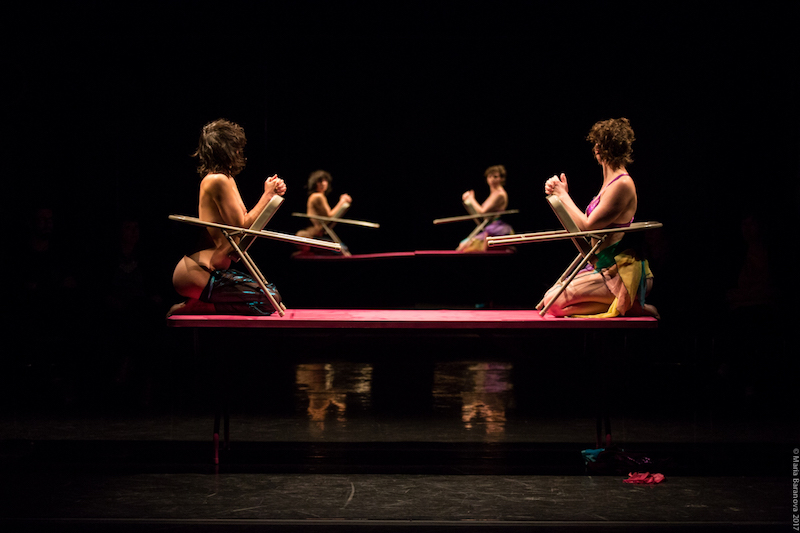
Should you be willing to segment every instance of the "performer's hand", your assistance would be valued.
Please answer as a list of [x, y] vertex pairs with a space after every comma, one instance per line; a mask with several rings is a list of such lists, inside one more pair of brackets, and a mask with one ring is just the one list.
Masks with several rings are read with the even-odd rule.
[[554, 194], [557, 196], [564, 194], [568, 194], [568, 188], [566, 175], [563, 172], [560, 177], [555, 175], [547, 180], [545, 183], [545, 194], [549, 195]]
[[274, 175], [266, 180], [264, 186], [264, 190], [266, 194], [278, 195], [283, 196], [287, 189], [287, 187], [284, 181], [276, 175]]
[[340, 202], [343, 202], [352, 203], [352, 199], [350, 195], [348, 194], [342, 194], [340, 197]]
[[466, 201], [470, 199], [473, 199], [475, 195], [474, 190], [470, 190], [465, 192], [462, 194], [462, 201]]
[[282, 196], [287, 192], [288, 188], [286, 184], [282, 179], [278, 178], [279, 182], [276, 187], [276, 194]]

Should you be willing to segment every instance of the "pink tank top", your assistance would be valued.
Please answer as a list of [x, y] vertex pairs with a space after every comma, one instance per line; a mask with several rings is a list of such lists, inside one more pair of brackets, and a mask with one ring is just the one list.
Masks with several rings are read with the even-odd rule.
[[[617, 176], [605, 187], [594, 197], [587, 207], [585, 213], [587, 218], [592, 212], [599, 204], [603, 193], [606, 188], [615, 182], [615, 181], [624, 176], [629, 176], [629, 174], [624, 173]], [[628, 227], [633, 222], [634, 218], [632, 217], [630, 221], [626, 223], [620, 224], [612, 224], [607, 227], [611, 228]]]

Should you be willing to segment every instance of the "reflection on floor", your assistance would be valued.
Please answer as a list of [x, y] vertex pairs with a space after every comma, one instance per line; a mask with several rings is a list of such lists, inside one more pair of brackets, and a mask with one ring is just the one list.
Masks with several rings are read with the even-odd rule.
[[[710, 382], [701, 387], [699, 366], [670, 365], [656, 359], [626, 367], [600, 399], [593, 363], [574, 357], [544, 358], [511, 338], [425, 339], [426, 351], [415, 351], [416, 340], [390, 337], [341, 341], [323, 335], [313, 352], [277, 358], [269, 354], [292, 353], [272, 345], [264, 357], [195, 359], [177, 356], [123, 399], [91, 379], [76, 379], [68, 394], [41, 395], [54, 383], [20, 374], [7, 399], [0, 450], [5, 465], [0, 522], [22, 529], [77, 530], [241, 530], [300, 531], [305, 529], [379, 531], [407, 529], [441, 531], [464, 528], [518, 530], [542, 527], [566, 531], [591, 529], [639, 531], [675, 528], [698, 530], [788, 530], [792, 516], [791, 465], [800, 437], [779, 393], [756, 405], [735, 401]], [[587, 463], [580, 452], [595, 447], [595, 409], [601, 400], [609, 400], [616, 453], [602, 465]], [[211, 433], [214, 410], [224, 399], [231, 416], [231, 442], [217, 467], [211, 461]], [[657, 485], [627, 485], [626, 458], [665, 474], [667, 481]]]

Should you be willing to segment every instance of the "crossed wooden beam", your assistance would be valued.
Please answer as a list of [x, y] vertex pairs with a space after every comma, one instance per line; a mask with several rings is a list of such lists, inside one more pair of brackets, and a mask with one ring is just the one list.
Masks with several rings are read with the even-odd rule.
[[[629, 227], [582, 231], [572, 219], [556, 195], [549, 195], [547, 200], [557, 217], [561, 222], [565, 229], [561, 230], [501, 236], [487, 237], [486, 242], [488, 247], [494, 247], [539, 242], [543, 242], [570, 239], [575, 245], [578, 250], [578, 254], [567, 269], [562, 274], [557, 282], [560, 286], [555, 295], [540, 311], [540, 315], [544, 316], [552, 304], [575, 278], [605, 241], [610, 234], [650, 230], [662, 227], [662, 223], [654, 221], [633, 223]], [[544, 302], [544, 298], [538, 303], [537, 308]]]
[[476, 226], [464, 241], [468, 241], [477, 235], [492, 221], [502, 215], [519, 213], [517, 209], [492, 212], [480, 213], [476, 210], [474, 205], [470, 199], [462, 203], [465, 208], [470, 214], [461, 216], [448, 217], [444, 218], [436, 219], [433, 222], [434, 225], [470, 220], [474, 220]]
[[377, 223], [341, 218], [350, 207], [350, 202], [345, 202], [331, 217], [318, 215], [312, 215], [296, 212], [291, 214], [294, 216], [306, 218], [319, 222], [330, 238], [341, 247], [341, 253], [348, 258], [351, 254], [338, 236], [333, 230], [333, 226], [337, 223], [378, 229], [381, 226]]
[[169, 215], [170, 220], [211, 228], [219, 229], [230, 243], [236, 255], [233, 259], [242, 262], [266, 296], [275, 310], [282, 318], [285, 314], [286, 306], [281, 302], [277, 302], [267, 287], [268, 283], [264, 275], [253, 260], [248, 251], [257, 238], [261, 237], [280, 241], [306, 245], [338, 252], [342, 251], [341, 243], [303, 237], [277, 232], [263, 230], [283, 202], [283, 196], [274, 196], [254, 222], [249, 229], [218, 223], [204, 221], [194, 217], [179, 215]]

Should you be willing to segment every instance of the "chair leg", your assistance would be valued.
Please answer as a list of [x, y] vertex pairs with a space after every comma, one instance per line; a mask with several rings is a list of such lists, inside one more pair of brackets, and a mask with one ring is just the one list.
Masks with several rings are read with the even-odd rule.
[[580, 271], [588, 262], [588, 256], [582, 259], [574, 270], [567, 279], [561, 282], [561, 285], [554, 296], [550, 300], [540, 311], [540, 316], [544, 316], [555, 301], [566, 289], [569, 284], [573, 281]]
[[338, 236], [328, 224], [322, 221], [322, 227], [333, 241], [341, 246], [342, 251], [342, 255], [346, 257], [352, 256]]
[[465, 241], [469, 241], [479, 233], [487, 226], [489, 222], [489, 218], [486, 218], [476, 226], [473, 230], [464, 240]]
[[591, 249], [589, 253], [580, 260], [568, 278], [564, 281], [563, 281], [556, 294], [551, 299], [542, 309], [539, 314], [540, 316], [544, 316], [554, 302], [574, 279], [585, 265], [589, 262], [589, 258], [592, 257], [597, 250], [604, 241], [606, 237], [605, 235], [599, 239]]
[[213, 450], [214, 464], [217, 465], [219, 464], [219, 440], [220, 418], [220, 412], [221, 411], [217, 410], [215, 417], [213, 437]]
[[246, 265], [251, 269], [251, 273], [259, 284], [262, 291], [266, 293], [276, 311], [278, 311], [282, 317], [287, 308], [282, 301], [276, 304], [276, 301], [268, 291], [267, 287], [268, 283], [267, 279], [247, 252], [243, 252], [246, 259]]
[[270, 302], [274, 309], [282, 318], [285, 314], [285, 307], [279, 305], [268, 289], [266, 280], [247, 252], [242, 250], [231, 235], [223, 230], [224, 234], [244, 265], [253, 277]]
[[224, 412], [224, 448], [226, 451], [230, 451], [230, 420], [229, 411], [226, 405]]
[[[567, 269], [562, 273], [557, 282], [552, 285], [554, 286], [563, 282], [580, 262], [583, 257], [579, 254], [573, 261]], [[544, 305], [545, 301], [545, 296], [543, 296], [541, 300], [536, 304], [535, 309], [540, 309]]]

